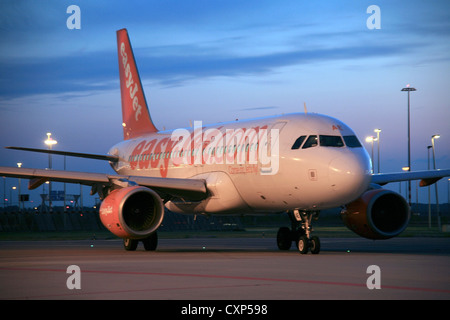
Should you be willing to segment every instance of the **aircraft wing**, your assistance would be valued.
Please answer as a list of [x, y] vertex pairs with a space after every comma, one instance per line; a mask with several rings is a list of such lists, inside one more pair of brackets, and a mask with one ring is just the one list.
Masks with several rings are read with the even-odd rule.
[[162, 195], [163, 199], [171, 196], [184, 198], [195, 201], [206, 198], [207, 192], [205, 181], [200, 179], [189, 179], [167, 178], [132, 176], [114, 175], [99, 173], [80, 172], [70, 171], [7, 167], [0, 167], [0, 176], [30, 179], [29, 185], [29, 189], [35, 189], [47, 181], [74, 183], [92, 186], [94, 190], [100, 190], [99, 187], [125, 184], [146, 186], [158, 192]]
[[18, 147], [9, 146], [4, 148], [8, 149], [26, 151], [42, 153], [54, 154], [59, 155], [69, 156], [85, 158], [101, 160], [105, 160], [113, 162], [118, 162], [119, 160], [120, 159], [116, 156], [110, 155], [105, 155], [91, 154], [75, 152], [63, 151], [44, 149]]
[[436, 170], [418, 171], [408, 172], [390, 173], [372, 174], [372, 183], [383, 185], [388, 183], [395, 182], [414, 180], [420, 180], [420, 186], [427, 186], [432, 184], [444, 177], [450, 176], [450, 169], [440, 169]]

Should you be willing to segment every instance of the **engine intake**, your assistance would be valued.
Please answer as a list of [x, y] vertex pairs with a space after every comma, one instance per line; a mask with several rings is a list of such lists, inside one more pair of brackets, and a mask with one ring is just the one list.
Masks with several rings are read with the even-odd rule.
[[122, 238], [139, 239], [146, 238], [158, 229], [162, 222], [164, 214], [164, 207], [161, 199], [156, 192], [148, 188], [140, 186], [134, 186], [113, 190], [104, 200], [100, 208], [100, 218], [104, 226], [112, 233]]
[[403, 197], [392, 191], [384, 189], [376, 189], [365, 192], [361, 197], [347, 205], [345, 209], [341, 211], [341, 216], [346, 226], [355, 233], [363, 237], [370, 239], [388, 239], [396, 236], [403, 232], [409, 223], [410, 215], [409, 206]]

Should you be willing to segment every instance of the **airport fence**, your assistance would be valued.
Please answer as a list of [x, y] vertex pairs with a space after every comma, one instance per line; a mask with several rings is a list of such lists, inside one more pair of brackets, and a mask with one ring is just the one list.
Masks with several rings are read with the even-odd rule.
[[[19, 212], [0, 212], [0, 232], [19, 232], [23, 231], [38, 232], [61, 231], [101, 231], [106, 229], [100, 220], [98, 211], [92, 211], [74, 212], [60, 212], [46, 213], [25, 211]], [[167, 211], [162, 224], [159, 230], [164, 231], [175, 231], [188, 230], [197, 231], [201, 230], [214, 231], [230, 231], [243, 230], [242, 221], [237, 217], [213, 217], [182, 215]]]
[[[102, 231], [106, 229], [101, 222], [99, 217], [98, 210], [87, 209], [82, 212], [78, 211], [72, 211], [66, 212], [56, 210], [52, 213], [32, 210], [3, 210], [0, 207], [0, 232], [9, 232], [24, 231], [37, 232], [60, 231]], [[163, 222], [159, 230], [166, 231], [242, 231], [248, 228], [256, 228], [260, 227], [271, 228], [277, 228], [283, 226], [290, 227], [290, 222], [287, 215], [283, 214], [262, 216], [220, 216], [184, 215], [171, 212], [166, 210]], [[343, 223], [340, 218], [340, 208], [335, 209], [326, 210], [320, 214], [320, 218], [314, 222], [315, 226], [338, 227], [342, 227]], [[420, 207], [413, 207], [413, 212], [410, 222], [410, 226], [428, 226], [428, 206], [423, 205]], [[446, 210], [449, 204], [441, 205], [441, 225], [450, 224], [450, 216]], [[437, 216], [435, 210], [433, 210], [431, 217], [433, 227], [437, 225]]]

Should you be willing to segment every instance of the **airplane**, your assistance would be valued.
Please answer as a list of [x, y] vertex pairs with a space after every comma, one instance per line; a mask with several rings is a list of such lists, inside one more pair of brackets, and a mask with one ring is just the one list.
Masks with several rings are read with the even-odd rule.
[[289, 250], [294, 242], [301, 254], [320, 252], [320, 239], [312, 233], [312, 224], [319, 216], [320, 210], [342, 207], [341, 216], [345, 225], [360, 236], [371, 239], [390, 239], [404, 231], [410, 219], [410, 208], [402, 196], [381, 186], [387, 183], [408, 180], [421, 180], [421, 186], [429, 185], [450, 174], [450, 169], [412, 172], [373, 174], [370, 157], [351, 128], [338, 119], [325, 115], [305, 112], [246, 120], [241, 120], [204, 126], [201, 121], [194, 122], [194, 126], [172, 130], [158, 130], [151, 118], [127, 30], [117, 30], [117, 44], [121, 95], [123, 140], [115, 145], [104, 155], [20, 147], [5, 147], [11, 149], [87, 158], [108, 161], [117, 174], [94, 173], [9, 167], [0, 167], [0, 176], [23, 178], [29, 179], [29, 189], [35, 189], [47, 181], [74, 183], [91, 186], [91, 195], [98, 193], [102, 203], [99, 210], [100, 220], [108, 230], [123, 240], [125, 250], [134, 251], [141, 241], [146, 251], [156, 250], [158, 243], [157, 231], [163, 221], [165, 209], [182, 214], [225, 215], [258, 215], [287, 213], [292, 228], [282, 227], [277, 232], [277, 245], [280, 250]]

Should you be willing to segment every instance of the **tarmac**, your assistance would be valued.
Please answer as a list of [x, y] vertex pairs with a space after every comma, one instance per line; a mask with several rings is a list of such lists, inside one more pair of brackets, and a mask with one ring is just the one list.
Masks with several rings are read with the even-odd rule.
[[151, 252], [144, 251], [142, 243], [135, 252], [124, 251], [121, 240], [86, 240], [0, 241], [0, 300], [133, 300], [246, 301], [291, 300], [406, 300], [417, 299], [450, 300], [450, 238], [397, 238], [380, 241], [373, 241], [360, 238], [321, 238], [322, 253], [301, 255], [294, 246], [288, 251], [278, 251], [274, 238], [211, 238], [159, 239], [158, 250]]

